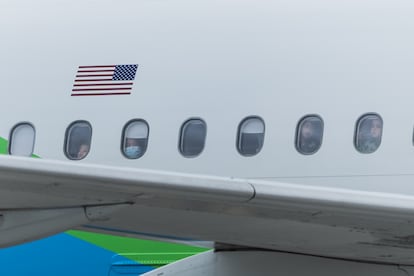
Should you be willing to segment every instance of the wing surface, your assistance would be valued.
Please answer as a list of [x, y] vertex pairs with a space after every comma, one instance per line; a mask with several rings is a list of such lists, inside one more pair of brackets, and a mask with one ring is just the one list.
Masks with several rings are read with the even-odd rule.
[[92, 231], [108, 232], [129, 236], [148, 236], [164, 239], [180, 239], [184, 241], [208, 240], [222, 243], [325, 256], [403, 264], [414, 264], [414, 197], [402, 194], [342, 189], [314, 185], [252, 179], [241, 179], [108, 166], [83, 164], [71, 162], [0, 156], [0, 244], [5, 246], [44, 236], [70, 228], [78, 227]]

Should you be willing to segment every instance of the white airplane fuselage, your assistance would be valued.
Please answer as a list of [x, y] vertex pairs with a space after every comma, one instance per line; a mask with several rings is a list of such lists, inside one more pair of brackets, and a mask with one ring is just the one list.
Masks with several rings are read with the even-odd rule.
[[[79, 120], [88, 121], [93, 129], [89, 154], [83, 159], [70, 162], [204, 175], [271, 181], [355, 191], [414, 196], [413, 95], [414, 30], [413, 3], [403, 0], [391, 1], [272, 1], [148, 1], [65, 1], [59, 4], [46, 0], [32, 2], [23, 0], [0, 4], [1, 67], [0, 79], [4, 96], [1, 110], [0, 137], [9, 140], [13, 126], [27, 121], [35, 127], [34, 153], [43, 159], [68, 160], [65, 154], [65, 134], [70, 124]], [[209, 216], [201, 217], [196, 213], [207, 209], [228, 219], [225, 215], [251, 212], [248, 221], [256, 225], [240, 229], [240, 235], [254, 235], [262, 227], [272, 228], [283, 239], [271, 241], [274, 237], [265, 235], [242, 241], [242, 245], [349, 259], [362, 259], [397, 264], [414, 264], [414, 258], [405, 258], [406, 250], [412, 250], [412, 229], [406, 225], [400, 229], [400, 236], [387, 236], [397, 231], [399, 223], [373, 233], [340, 219], [314, 215], [320, 223], [310, 224], [298, 213], [299, 221], [270, 221], [282, 215], [265, 210], [240, 208], [224, 204], [194, 206], [187, 219], [198, 223], [175, 228], [171, 235], [198, 238], [220, 237], [217, 241], [235, 242], [241, 241], [234, 230], [243, 226], [244, 217], [236, 218], [233, 226], [208, 226]], [[107, 64], [139, 64], [130, 95], [71, 96], [78, 67]], [[378, 114], [383, 120], [381, 144], [375, 152], [368, 154], [358, 152], [355, 147], [356, 122], [363, 114]], [[296, 131], [300, 119], [308, 115], [318, 115], [323, 121], [324, 129], [321, 147], [316, 153], [308, 155], [300, 154], [295, 147]], [[236, 150], [239, 124], [249, 116], [259, 116], [265, 124], [264, 142], [260, 152], [253, 156], [243, 156]], [[123, 127], [132, 119], [144, 119], [149, 127], [148, 146], [144, 155], [137, 159], [127, 159], [121, 152]], [[190, 158], [185, 157], [179, 152], [180, 131], [183, 123], [192, 118], [202, 119], [207, 127], [205, 146], [200, 155]], [[172, 207], [172, 211], [163, 213], [164, 209], [152, 212], [164, 218], [171, 217], [179, 206], [166, 200], [164, 207]], [[370, 243], [373, 249], [369, 257], [355, 250]], [[380, 246], [393, 248], [389, 262]], [[166, 234], [154, 226], [142, 229]], [[347, 226], [340, 230], [331, 230], [342, 225], [333, 225], [342, 221]], [[186, 224], [186, 217], [176, 222]], [[365, 224], [373, 223], [368, 217]]]

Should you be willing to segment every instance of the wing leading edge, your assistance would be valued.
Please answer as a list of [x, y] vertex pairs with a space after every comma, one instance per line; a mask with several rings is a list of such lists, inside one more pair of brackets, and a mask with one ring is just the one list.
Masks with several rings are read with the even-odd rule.
[[[283, 182], [198, 175], [97, 165], [90, 165], [68, 162], [0, 156], [0, 209], [3, 220], [0, 226], [0, 233], [4, 240], [0, 240], [3, 246], [24, 241], [78, 226], [94, 231], [114, 232], [127, 236], [147, 234], [154, 236], [214, 241], [224, 243], [325, 256], [403, 264], [414, 264], [414, 228], [412, 219], [414, 212], [414, 196], [398, 194], [351, 190]], [[40, 227], [36, 229], [36, 235], [27, 236], [27, 230], [32, 223], [50, 225], [45, 229]], [[74, 209], [76, 219], [63, 221]], [[20, 230], [11, 235], [15, 227]]]

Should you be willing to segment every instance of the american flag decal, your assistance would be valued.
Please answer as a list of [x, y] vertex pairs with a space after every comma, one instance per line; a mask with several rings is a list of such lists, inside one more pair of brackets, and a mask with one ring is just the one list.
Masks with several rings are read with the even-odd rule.
[[79, 66], [74, 82], [71, 96], [93, 96], [116, 95], [127, 95], [131, 94], [133, 84], [138, 66], [136, 63], [131, 65], [110, 65], [88, 66]]

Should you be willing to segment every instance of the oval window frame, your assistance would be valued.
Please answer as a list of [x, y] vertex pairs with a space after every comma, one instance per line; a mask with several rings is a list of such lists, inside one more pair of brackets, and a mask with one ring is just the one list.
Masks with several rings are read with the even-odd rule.
[[[131, 119], [125, 124], [122, 130], [121, 143], [121, 148], [120, 148], [122, 155], [126, 158], [130, 160], [134, 160], [142, 158], [145, 154], [148, 148], [149, 137], [150, 133], [150, 129], [149, 125], [147, 121], [143, 119]], [[125, 149], [126, 139], [126, 132], [128, 127], [135, 122], [141, 122], [145, 124], [147, 128], [146, 145], [144, 149], [140, 155], [135, 158], [127, 156], [124, 149]]]
[[[69, 124], [65, 132], [64, 149], [64, 153], [66, 157], [70, 160], [77, 161], [85, 159], [89, 154], [91, 150], [92, 142], [93, 130], [92, 126], [90, 122], [85, 120], [76, 120]], [[89, 149], [87, 153], [81, 158], [76, 158], [72, 157], [69, 153], [68, 147], [69, 145], [68, 144], [70, 141], [69, 137], [71, 129], [77, 124], [83, 124], [81, 123], [88, 125], [90, 129], [89, 145]]]
[[[34, 153], [36, 137], [36, 130], [33, 124], [29, 122], [25, 121], [18, 123], [12, 127], [9, 137], [8, 150], [9, 155], [18, 156], [31, 157]], [[32, 150], [30, 155], [16, 155], [12, 153], [13, 139], [13, 135], [17, 128], [24, 125], [26, 125], [31, 127], [33, 131], [33, 137], [32, 146]]]
[[[363, 154], [371, 154], [377, 151], [380, 147], [382, 143], [382, 139], [384, 126], [384, 121], [381, 116], [377, 113], [373, 112], [368, 112], [370, 113], [365, 113], [360, 116], [356, 121], [354, 133], [354, 146], [357, 152]], [[375, 150], [371, 151], [361, 151], [359, 144], [360, 127], [362, 123], [362, 121], [366, 119], [371, 116], [374, 117], [381, 122], [381, 132], [379, 138], [379, 142]]]
[[[323, 144], [324, 132], [325, 124], [323, 119], [320, 115], [316, 114], [307, 114], [299, 119], [299, 120], [296, 127], [295, 138], [295, 147], [298, 153], [302, 154], [307, 156], [315, 154], [321, 149]], [[318, 118], [321, 123], [321, 134], [319, 146], [313, 151], [311, 152], [307, 152], [302, 150], [302, 147], [300, 147], [300, 139], [301, 139], [300, 135], [302, 130], [302, 126], [306, 121], [306, 120], [310, 118]]]
[[[239, 124], [237, 131], [236, 148], [238, 152], [241, 156], [248, 157], [256, 156], [256, 155], [260, 153], [264, 145], [266, 130], [266, 125], [264, 120], [260, 116], [252, 115], [253, 116], [248, 116], [242, 119], [240, 123]], [[253, 120], [251, 119], [256, 119], [260, 121], [262, 123], [263, 129], [263, 140], [258, 150], [253, 154], [246, 154], [241, 151], [241, 142], [242, 130], [243, 124], [247, 122], [249, 120]]]
[[[186, 158], [195, 158], [199, 156], [203, 153], [204, 150], [206, 145], [207, 135], [208, 130], [207, 129], [207, 123], [201, 118], [197, 117], [193, 117], [188, 119], [182, 123], [180, 130], [179, 136], [179, 140], [178, 149], [181, 155]], [[186, 155], [183, 150], [184, 134], [183, 136], [186, 126], [192, 121], [200, 121], [204, 125], [205, 133], [203, 141], [203, 144], [201, 149], [197, 154], [193, 155]]]

